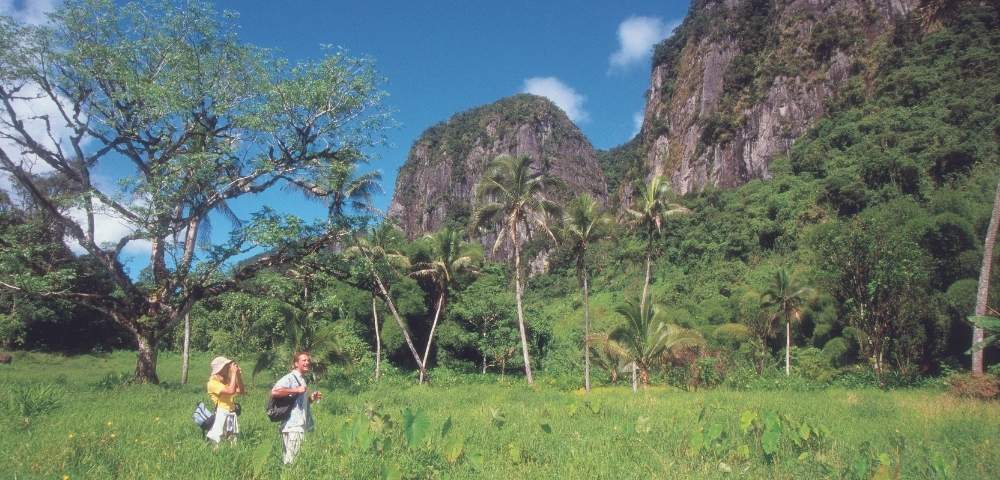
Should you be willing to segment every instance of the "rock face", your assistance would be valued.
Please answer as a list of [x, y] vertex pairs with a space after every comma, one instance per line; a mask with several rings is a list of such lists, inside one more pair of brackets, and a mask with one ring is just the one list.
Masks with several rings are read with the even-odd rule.
[[562, 111], [548, 100], [534, 95], [521, 94], [499, 100], [495, 103], [457, 114], [447, 121], [430, 128], [417, 139], [398, 175], [389, 214], [410, 238], [439, 229], [449, 222], [464, 227], [472, 213], [475, 186], [481, 178], [488, 163], [500, 154], [527, 155], [534, 159], [536, 167], [562, 180], [566, 186], [565, 190], [553, 193], [557, 199], [564, 200], [571, 195], [587, 192], [603, 201], [608, 197], [605, 179], [593, 148], [587, 139]]
[[649, 173], [669, 175], [673, 189], [680, 193], [698, 191], [707, 186], [734, 187], [755, 178], [769, 178], [769, 165], [774, 156], [787, 151], [793, 142], [826, 113], [828, 102], [852, 88], [864, 88], [863, 79], [876, 40], [919, 4], [919, 0], [694, 0], [687, 18], [672, 37], [657, 46], [639, 148]]

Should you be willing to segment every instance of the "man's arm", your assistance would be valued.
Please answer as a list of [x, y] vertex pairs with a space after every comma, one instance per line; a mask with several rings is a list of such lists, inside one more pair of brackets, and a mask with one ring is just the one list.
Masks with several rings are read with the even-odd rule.
[[290, 396], [297, 394], [305, 393], [306, 389], [306, 385], [300, 385], [296, 387], [291, 387], [289, 384], [291, 383], [289, 377], [284, 377], [271, 389], [271, 396], [274, 398], [278, 398]]
[[307, 387], [303, 386], [291, 388], [278, 387], [272, 388], [271, 395], [272, 397], [277, 398], [298, 394], [305, 393]]

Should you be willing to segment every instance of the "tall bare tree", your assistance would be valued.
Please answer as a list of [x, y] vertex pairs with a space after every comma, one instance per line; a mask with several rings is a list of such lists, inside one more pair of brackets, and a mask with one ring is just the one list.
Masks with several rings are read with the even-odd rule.
[[[978, 284], [975, 312], [976, 317], [986, 315], [990, 277], [993, 258], [993, 250], [996, 240], [998, 225], [1000, 221], [1000, 184], [998, 184], [989, 225], [984, 243], [983, 256]], [[981, 376], [984, 372], [983, 352], [984, 329], [976, 324], [973, 329], [972, 346], [972, 374]]]

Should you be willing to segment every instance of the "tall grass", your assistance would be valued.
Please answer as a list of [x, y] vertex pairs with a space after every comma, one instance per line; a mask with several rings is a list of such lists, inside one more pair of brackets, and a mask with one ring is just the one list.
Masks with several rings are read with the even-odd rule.
[[[871, 478], [877, 474], [914, 478], [990, 478], [1000, 467], [995, 437], [1000, 428], [1000, 405], [950, 397], [938, 391], [918, 390], [897, 391], [853, 390], [739, 392], [720, 389], [690, 393], [655, 387], [634, 395], [626, 388], [598, 388], [589, 395], [548, 388], [531, 389], [518, 384], [478, 383], [420, 386], [390, 376], [381, 386], [354, 391], [325, 389], [326, 398], [315, 409], [318, 430], [309, 434], [298, 462], [287, 468], [280, 464], [280, 442], [274, 425], [262, 413], [271, 378], [260, 377], [243, 399], [240, 439], [215, 450], [206, 445], [189, 416], [195, 404], [203, 400], [209, 355], [194, 358], [190, 385], [178, 386], [179, 360], [171, 354], [162, 354], [160, 372], [164, 386], [122, 385], [121, 374], [130, 370], [135, 356], [123, 352], [102, 356], [63, 357], [29, 354], [0, 369], [0, 384], [8, 394], [0, 430], [0, 469], [4, 478], [288, 478], [505, 478]], [[18, 391], [23, 401], [12, 400]]]

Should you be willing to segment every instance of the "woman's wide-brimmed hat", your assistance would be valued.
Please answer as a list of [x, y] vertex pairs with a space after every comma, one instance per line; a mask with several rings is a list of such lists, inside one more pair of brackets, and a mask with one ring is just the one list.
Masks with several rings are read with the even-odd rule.
[[211, 361], [211, 374], [214, 375], [219, 374], [225, 367], [227, 365], [233, 361], [223, 356], [218, 356]]

